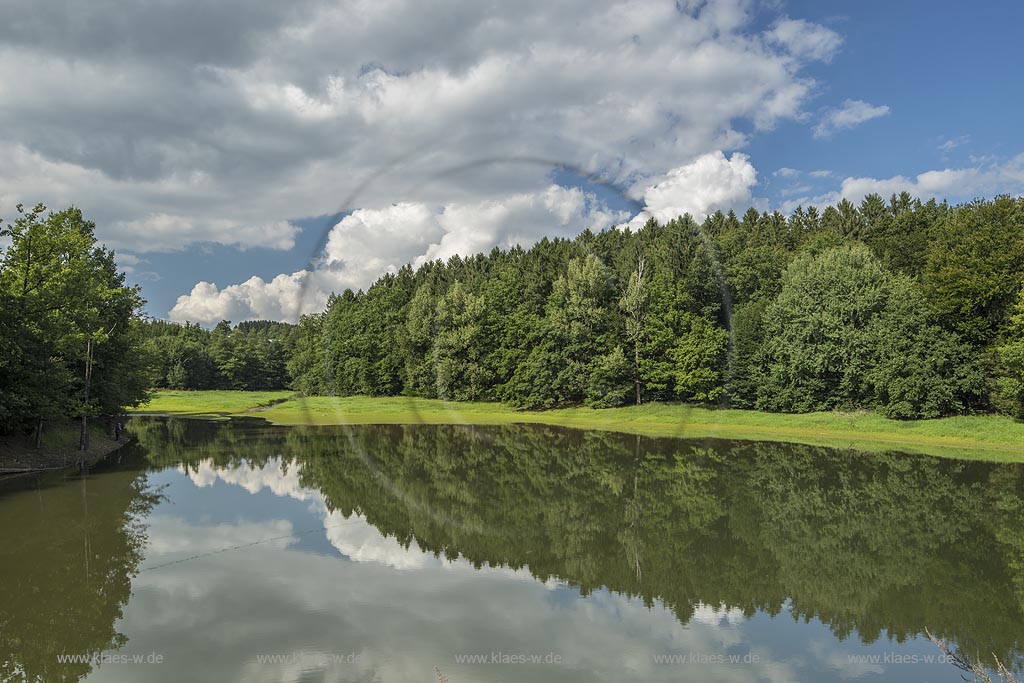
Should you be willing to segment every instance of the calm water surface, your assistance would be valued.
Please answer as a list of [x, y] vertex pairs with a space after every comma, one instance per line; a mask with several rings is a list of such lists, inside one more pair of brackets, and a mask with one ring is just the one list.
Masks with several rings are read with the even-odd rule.
[[132, 424], [139, 441], [83, 477], [60, 474], [0, 487], [0, 681], [375, 681], [384, 682], [555, 681], [960, 681], [959, 673], [922, 634], [925, 628], [974, 652], [994, 654], [1019, 665], [1024, 644], [1024, 468], [896, 454], [878, 456], [791, 445], [644, 438], [543, 427], [375, 426], [348, 428], [277, 428], [255, 420], [219, 423], [182, 419], [145, 419]]

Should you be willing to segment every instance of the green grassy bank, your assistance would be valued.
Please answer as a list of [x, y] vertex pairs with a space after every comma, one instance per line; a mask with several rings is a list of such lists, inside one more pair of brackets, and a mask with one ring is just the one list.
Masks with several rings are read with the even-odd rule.
[[301, 398], [286, 392], [188, 391], [160, 391], [140, 412], [207, 417], [245, 415], [262, 417], [275, 424], [479, 424], [535, 423], [640, 434], [649, 436], [698, 437], [782, 441], [872, 451], [895, 450], [983, 460], [1024, 462], [1024, 425], [1002, 416], [964, 416], [922, 421], [894, 421], [872, 413], [847, 413], [833, 412], [792, 415], [740, 410], [720, 410], [677, 404], [652, 404], [611, 409], [570, 408], [538, 412], [518, 411], [504, 405], [489, 403], [456, 403], [416, 398], [323, 397]]
[[201, 417], [230, 416], [263, 411], [274, 404], [285, 401], [294, 396], [292, 391], [234, 391], [226, 390], [192, 391], [161, 390], [156, 392], [150, 402], [140, 407], [137, 412]]

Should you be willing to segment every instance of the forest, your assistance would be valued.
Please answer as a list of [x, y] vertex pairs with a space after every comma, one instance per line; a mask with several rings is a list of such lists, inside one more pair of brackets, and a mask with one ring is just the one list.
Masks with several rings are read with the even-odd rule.
[[687, 215], [662, 225], [652, 220], [635, 232], [627, 228], [584, 233], [572, 240], [546, 238], [529, 249], [515, 248], [402, 268], [382, 277], [366, 290], [332, 296], [324, 313], [302, 317], [288, 368], [294, 388], [307, 394], [408, 395], [452, 400], [503, 401], [528, 410], [575, 404], [606, 407], [653, 401], [685, 401], [782, 412], [865, 409], [902, 419], [997, 411], [1024, 418], [1024, 199], [1004, 196], [957, 205], [915, 199], [905, 193], [888, 199], [870, 194], [857, 206], [846, 199], [821, 211], [801, 208], [788, 217], [777, 212], [715, 213], [699, 224]]
[[212, 329], [145, 319], [140, 288], [126, 285], [110, 250], [96, 243], [95, 226], [73, 208], [44, 215], [45, 207], [19, 208], [19, 219], [3, 227], [0, 275], [0, 433], [41, 430], [45, 420], [72, 417], [85, 423], [90, 416], [114, 414], [143, 402], [151, 388], [268, 390], [290, 388], [307, 395], [415, 396], [460, 401], [500, 401], [528, 410], [579, 404], [608, 407], [655, 401], [678, 401], [779, 412], [868, 409], [900, 420], [996, 411], [1024, 418], [1024, 199], [1004, 196], [957, 205], [915, 199], [905, 193], [887, 200], [870, 194], [858, 206], [846, 200], [820, 211], [715, 213], [699, 223], [686, 215], [662, 225], [652, 219], [638, 231], [623, 227], [477, 255], [404, 267], [383, 276], [366, 290], [332, 295], [324, 312], [302, 317], [298, 325], [266, 321], [222, 322]]
[[148, 320], [142, 327], [145, 348], [153, 360], [152, 383], [153, 388], [186, 389], [230, 389], [254, 391], [285, 389], [291, 384], [286, 365], [293, 352], [298, 331], [296, 326], [274, 321], [245, 321], [232, 328], [230, 321], [221, 321], [211, 331], [190, 323], [183, 325], [161, 320]]

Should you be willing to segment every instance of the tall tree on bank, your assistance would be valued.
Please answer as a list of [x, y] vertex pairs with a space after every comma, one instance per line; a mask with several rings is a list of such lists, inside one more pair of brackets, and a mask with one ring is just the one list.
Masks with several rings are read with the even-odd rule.
[[484, 301], [481, 297], [467, 291], [457, 280], [437, 305], [435, 338], [433, 356], [437, 395], [448, 400], [480, 400], [490, 386], [483, 361], [488, 345], [483, 332]]
[[[516, 392], [515, 403], [528, 408], [546, 408], [584, 400], [600, 401], [600, 388], [590, 386], [591, 372], [612, 349], [614, 322], [614, 294], [609, 269], [592, 253], [571, 260], [564, 275], [555, 280], [545, 308], [542, 339], [511, 379]], [[621, 392], [621, 386], [630, 384], [627, 376], [608, 378], [614, 386], [606, 389]]]
[[632, 349], [632, 369], [636, 404], [641, 405], [641, 393], [642, 383], [640, 379], [642, 350], [646, 339], [646, 315], [649, 298], [646, 288], [645, 273], [645, 258], [641, 255], [638, 260], [636, 269], [631, 275], [625, 292], [619, 302], [619, 306], [626, 313], [626, 337]]
[[323, 357], [327, 346], [324, 339], [324, 314], [311, 314], [302, 316], [299, 321], [298, 330], [294, 337], [294, 345], [292, 353], [286, 364], [287, 376], [292, 379], [292, 388], [306, 395], [322, 394], [328, 392], [323, 372], [325, 363]]
[[125, 286], [124, 275], [117, 270], [113, 252], [97, 245], [93, 224], [74, 208], [45, 215], [42, 204], [30, 211], [19, 205], [19, 219], [2, 233], [11, 241], [0, 261], [0, 295], [5, 303], [0, 330], [4, 336], [3, 347], [11, 353], [0, 360], [0, 432], [34, 426], [38, 437], [46, 419], [74, 416], [82, 421], [81, 447], [88, 448], [88, 417], [116, 412], [144, 401], [150, 379], [138, 332], [138, 316], [143, 302], [138, 288]]

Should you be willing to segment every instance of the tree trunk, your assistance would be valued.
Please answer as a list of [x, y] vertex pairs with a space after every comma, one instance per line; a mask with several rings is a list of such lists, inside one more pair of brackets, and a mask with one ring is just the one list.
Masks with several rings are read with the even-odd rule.
[[87, 420], [87, 416], [83, 413], [81, 417], [80, 446], [79, 451], [87, 451], [90, 445], [89, 440], [89, 436]]
[[34, 447], [38, 450], [41, 446], [41, 438], [43, 426], [43, 420], [40, 416], [37, 421], [36, 431], [34, 441]]
[[87, 418], [89, 396], [90, 392], [91, 368], [91, 340], [88, 340], [85, 372], [84, 399], [82, 410], [81, 423], [80, 442], [79, 451], [87, 451], [89, 448], [89, 438]]

